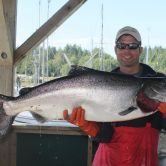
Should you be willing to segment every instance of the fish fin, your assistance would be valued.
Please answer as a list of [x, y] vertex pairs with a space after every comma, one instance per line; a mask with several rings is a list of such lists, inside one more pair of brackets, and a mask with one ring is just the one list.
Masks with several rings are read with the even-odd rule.
[[132, 106], [127, 109], [118, 113], [119, 115], [123, 116], [128, 114], [132, 112], [137, 109], [136, 107]]
[[43, 123], [47, 121], [45, 118], [38, 114], [34, 112], [31, 112], [31, 113], [35, 120], [36, 119], [38, 122]]
[[68, 75], [77, 75], [89, 72], [94, 72], [95, 70], [84, 66], [72, 65], [70, 71], [69, 70]]
[[0, 140], [3, 141], [6, 137], [8, 134], [10, 130], [15, 117], [16, 116], [10, 116], [6, 115], [6, 114], [3, 108], [1, 106], [0, 111]]
[[3, 103], [5, 101], [14, 100], [16, 98], [12, 96], [8, 96], [1, 94], [0, 94], [0, 103]]
[[19, 94], [19, 95], [23, 95], [28, 93], [32, 88], [31, 87], [28, 87], [20, 89]]

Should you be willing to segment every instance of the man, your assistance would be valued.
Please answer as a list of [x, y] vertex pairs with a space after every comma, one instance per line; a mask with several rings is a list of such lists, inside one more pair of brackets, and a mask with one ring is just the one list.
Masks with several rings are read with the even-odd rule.
[[[93, 163], [93, 166], [158, 166], [158, 157], [157, 152], [159, 133], [162, 127], [162, 121], [163, 117], [161, 112], [157, 112], [149, 116], [133, 120], [123, 122], [109, 123], [101, 123], [89, 122], [84, 120], [84, 116], [85, 110], [81, 107], [76, 107], [73, 111], [69, 117], [67, 110], [64, 111], [64, 118], [73, 124], [77, 124], [84, 132], [93, 137], [96, 141], [100, 143], [95, 155]], [[139, 58], [144, 49], [141, 46], [141, 37], [139, 33], [135, 28], [127, 26], [119, 30], [116, 36], [115, 45], [115, 52], [120, 66], [111, 72], [118, 73], [127, 74], [137, 76], [161, 76], [162, 74], [156, 72], [151, 68], [144, 64], [139, 63]], [[141, 92], [138, 95], [138, 102], [142, 108], [148, 104], [150, 103], [151, 107], [148, 111], [154, 111], [157, 107], [162, 111], [166, 111], [166, 103], [154, 103]], [[141, 103], [145, 101], [147, 103]]]

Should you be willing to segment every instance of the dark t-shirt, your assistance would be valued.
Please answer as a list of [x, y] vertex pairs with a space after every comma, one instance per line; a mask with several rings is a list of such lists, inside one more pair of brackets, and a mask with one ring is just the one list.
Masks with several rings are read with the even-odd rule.
[[[110, 122], [99, 123], [100, 129], [100, 131], [94, 139], [95, 141], [100, 142], [108, 142], [112, 137], [114, 131], [112, 126], [120, 126], [137, 127], [144, 127], [148, 121], [151, 125], [152, 127], [157, 129], [160, 130], [163, 128], [166, 128], [166, 120], [165, 120], [160, 112], [157, 112], [153, 114], [146, 117], [136, 119], [127, 121], [119, 122], [114, 122], [110, 123]], [[144, 64], [140, 64], [142, 68], [142, 70], [138, 73], [136, 73], [136, 76], [146, 77], [163, 76], [164, 76], [164, 74], [156, 72], [149, 66]], [[119, 67], [113, 70], [112, 69], [112, 73], [120, 73], [120, 69]]]

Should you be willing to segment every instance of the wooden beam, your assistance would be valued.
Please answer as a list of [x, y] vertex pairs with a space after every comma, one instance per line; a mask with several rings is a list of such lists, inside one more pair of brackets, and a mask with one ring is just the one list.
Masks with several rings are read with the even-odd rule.
[[0, 0], [0, 43], [0, 82], [1, 80], [0, 89], [0, 93], [3, 94], [8, 95], [12, 95], [13, 83], [13, 54], [15, 39], [15, 20], [16, 4], [16, 0]]
[[40, 44], [44, 39], [45, 39], [56, 29], [74, 12], [87, 0], [70, 0], [59, 10], [44, 24], [33, 34], [19, 47], [15, 50], [14, 57], [14, 65], [15, 65], [19, 62], [26, 56], [25, 54], [33, 48]]
[[4, 13], [6, 21], [8, 26], [7, 26], [9, 34], [10, 34], [11, 44], [11, 48], [13, 48], [12, 53], [14, 49], [15, 51], [16, 43], [16, 20], [17, 16], [16, 18], [17, 14], [17, 0], [3, 0]]

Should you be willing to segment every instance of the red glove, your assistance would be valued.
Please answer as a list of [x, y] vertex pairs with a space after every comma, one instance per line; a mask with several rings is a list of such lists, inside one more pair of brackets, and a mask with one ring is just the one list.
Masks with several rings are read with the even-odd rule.
[[147, 97], [144, 93], [142, 89], [137, 95], [136, 102], [137, 100], [137, 104], [142, 111], [146, 113], [148, 112], [152, 112], [156, 110], [160, 104], [160, 102], [158, 101], [156, 101]]
[[77, 107], [75, 108], [74, 108], [70, 116], [68, 114], [68, 110], [64, 110], [63, 114], [64, 118], [64, 119], [73, 124], [78, 126], [83, 131], [87, 134], [93, 137], [95, 137], [97, 134], [99, 130], [99, 127], [96, 122], [87, 121], [84, 119], [85, 111], [82, 107]]
[[163, 112], [163, 115], [166, 119], [166, 102], [164, 103], [165, 102], [161, 102], [158, 108], [158, 109], [162, 114]]

